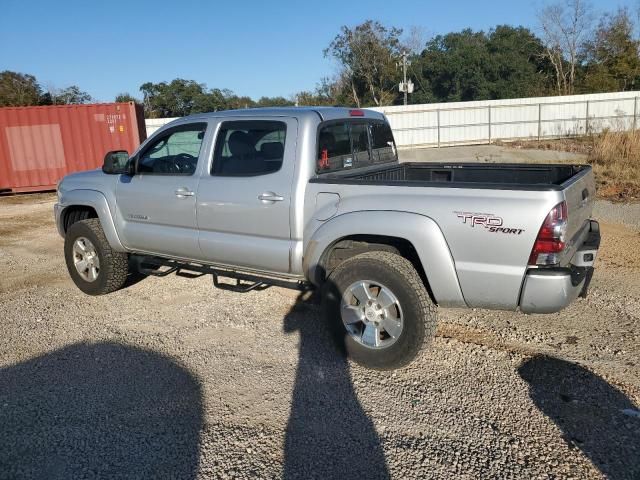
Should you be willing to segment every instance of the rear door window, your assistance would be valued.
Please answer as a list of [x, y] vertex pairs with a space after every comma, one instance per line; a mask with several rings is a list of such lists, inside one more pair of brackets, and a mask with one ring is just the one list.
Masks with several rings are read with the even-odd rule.
[[218, 133], [214, 152], [214, 156], [211, 174], [217, 176], [254, 176], [270, 174], [280, 170], [284, 156], [286, 133], [286, 124], [280, 121], [240, 120], [223, 122]]
[[387, 123], [380, 121], [346, 120], [344, 121], [332, 122], [321, 125], [318, 136], [317, 173], [326, 173], [373, 165], [379, 163], [397, 161], [395, 146], [390, 128]]

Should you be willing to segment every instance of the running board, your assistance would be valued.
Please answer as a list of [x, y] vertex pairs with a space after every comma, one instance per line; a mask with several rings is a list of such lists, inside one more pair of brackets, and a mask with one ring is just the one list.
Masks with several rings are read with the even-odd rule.
[[[229, 270], [217, 269], [211, 266], [200, 264], [196, 264], [149, 256], [131, 255], [132, 262], [140, 273], [152, 276], [163, 277], [172, 273], [187, 278], [197, 278], [208, 274], [212, 275], [214, 287], [240, 293], [245, 293], [254, 290], [262, 290], [272, 286], [276, 286], [301, 291], [309, 291], [314, 289], [312, 284], [302, 281], [291, 281], [283, 279], [256, 275]], [[221, 277], [235, 280], [235, 284], [222, 282]]]

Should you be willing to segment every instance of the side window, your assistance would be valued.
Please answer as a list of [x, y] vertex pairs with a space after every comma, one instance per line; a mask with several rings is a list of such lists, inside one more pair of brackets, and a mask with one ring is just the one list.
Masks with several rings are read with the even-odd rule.
[[373, 123], [371, 126], [372, 148], [372, 159], [374, 163], [381, 163], [393, 161], [397, 159], [395, 144], [390, 126], [386, 123]]
[[199, 155], [206, 129], [206, 123], [197, 123], [177, 127], [171, 130], [156, 140], [143, 151], [138, 160], [137, 171], [143, 173], [173, 175], [191, 175], [195, 173]]
[[225, 122], [220, 127], [217, 137], [211, 174], [218, 176], [252, 176], [263, 175], [275, 172], [281, 168], [284, 156], [286, 133], [286, 123], [277, 121], [241, 120]]

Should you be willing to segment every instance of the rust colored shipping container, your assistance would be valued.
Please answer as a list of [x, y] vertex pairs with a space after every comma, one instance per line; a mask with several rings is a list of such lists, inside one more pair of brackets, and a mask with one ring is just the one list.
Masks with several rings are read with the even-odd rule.
[[69, 173], [101, 167], [106, 152], [113, 150], [126, 150], [131, 154], [146, 137], [143, 111], [141, 106], [131, 102], [125, 103], [0, 108], [0, 192], [21, 192], [54, 189], [61, 178]]

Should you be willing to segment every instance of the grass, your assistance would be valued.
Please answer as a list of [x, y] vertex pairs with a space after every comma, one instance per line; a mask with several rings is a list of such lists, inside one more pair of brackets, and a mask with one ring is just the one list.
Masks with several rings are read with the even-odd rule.
[[626, 131], [622, 132], [606, 130], [600, 133], [582, 137], [535, 141], [524, 141], [509, 144], [517, 147], [550, 150], [558, 150], [586, 155], [588, 163], [592, 165], [597, 181], [599, 197], [617, 201], [627, 201], [640, 200], [640, 130]]
[[588, 161], [593, 167], [599, 187], [599, 193], [602, 197], [620, 200], [631, 200], [640, 198], [640, 131], [635, 130], [626, 132], [618, 132], [606, 131], [593, 137], [593, 146], [588, 156]]

